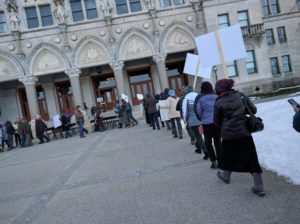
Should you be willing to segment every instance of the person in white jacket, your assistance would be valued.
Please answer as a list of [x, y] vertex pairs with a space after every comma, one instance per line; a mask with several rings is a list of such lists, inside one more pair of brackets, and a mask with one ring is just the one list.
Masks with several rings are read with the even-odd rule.
[[[166, 101], [166, 105], [164, 109], [168, 109], [168, 116], [170, 119], [171, 124], [172, 128], [172, 133], [174, 137], [175, 138], [179, 137], [179, 139], [182, 139], [182, 132], [181, 119], [180, 112], [176, 110], [176, 106], [179, 100], [179, 99], [176, 95], [176, 94], [174, 90], [169, 90], [169, 96]], [[176, 125], [177, 123], [177, 128], [176, 130]], [[175, 123], [176, 121], [176, 124]]]
[[169, 96], [168, 94], [169, 90], [167, 87], [166, 89], [165, 89], [163, 94], [161, 94], [159, 102], [160, 113], [161, 117], [161, 121], [165, 122], [166, 126], [167, 126], [167, 130], [171, 130], [170, 125], [170, 118], [168, 116], [168, 109], [166, 109], [166, 101]]
[[201, 124], [201, 121], [199, 121], [194, 110], [194, 104], [195, 98], [199, 95], [195, 92], [193, 92], [193, 88], [192, 86], [188, 86], [182, 105], [182, 109], [183, 117], [184, 121], [188, 124], [196, 139], [196, 143], [197, 149], [194, 151], [199, 154], [203, 151], [205, 155], [203, 159], [207, 160], [209, 157], [203, 138], [199, 131], [199, 128]]

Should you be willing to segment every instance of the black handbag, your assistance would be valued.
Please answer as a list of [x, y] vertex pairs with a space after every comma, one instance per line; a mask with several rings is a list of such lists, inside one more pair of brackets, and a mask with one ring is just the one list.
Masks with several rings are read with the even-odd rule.
[[244, 97], [241, 95], [242, 100], [246, 108], [248, 114], [245, 116], [247, 116], [246, 125], [248, 129], [251, 133], [258, 132], [262, 131], [264, 129], [264, 125], [263, 121], [260, 117], [256, 117], [248, 106], [246, 102]]

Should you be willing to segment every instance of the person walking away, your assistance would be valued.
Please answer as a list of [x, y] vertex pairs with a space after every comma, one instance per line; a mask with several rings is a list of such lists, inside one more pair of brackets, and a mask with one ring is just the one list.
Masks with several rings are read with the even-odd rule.
[[246, 116], [247, 111], [245, 105], [246, 103], [254, 115], [257, 110], [254, 104], [250, 101], [248, 97], [241, 93], [233, 90], [234, 80], [230, 79], [222, 79], [216, 83], [215, 87], [218, 97], [216, 100], [214, 114], [214, 121], [215, 125], [221, 128], [222, 146], [222, 150], [219, 167], [223, 170], [217, 172], [217, 176], [227, 184], [230, 182], [230, 177], [232, 172], [240, 172], [251, 173], [255, 185], [251, 188], [252, 192], [261, 196], [265, 195], [264, 186], [263, 188], [262, 170], [258, 160], [256, 149], [251, 133], [248, 130], [246, 124], [247, 117]]
[[143, 100], [143, 107], [144, 109], [146, 122], [149, 126], [150, 128], [151, 126], [151, 120], [147, 110], [145, 102], [146, 102], [145, 97]]
[[9, 150], [13, 149], [13, 144], [14, 140], [15, 130], [11, 122], [9, 121], [7, 121], [5, 125], [6, 126], [6, 130], [8, 138], [8, 146]]
[[45, 130], [46, 132], [47, 127], [46, 123], [43, 121], [40, 115], [37, 115], [35, 120], [35, 124], [36, 134], [37, 138], [40, 140], [39, 144], [43, 144], [45, 138], [48, 143], [50, 140], [50, 138], [49, 137], [45, 135]]
[[[201, 120], [204, 132], [205, 143], [211, 162], [211, 168], [217, 168], [217, 160], [219, 163], [219, 159], [221, 154], [221, 138], [220, 129], [214, 125], [213, 117], [214, 115], [214, 109], [215, 103], [217, 96], [213, 90], [212, 84], [206, 81], [201, 83], [201, 89], [200, 98], [196, 99], [194, 106], [195, 106], [196, 114], [199, 120]], [[212, 145], [212, 139], [214, 143], [215, 151]]]
[[194, 101], [198, 94], [195, 92], [193, 92], [193, 88], [192, 86], [188, 86], [186, 91], [186, 95], [183, 100], [182, 107], [183, 116], [185, 121], [189, 126], [191, 131], [194, 135], [195, 136], [197, 149], [196, 148], [195, 152], [201, 154], [203, 150], [204, 154], [203, 160], [207, 160], [209, 158], [206, 147], [203, 140], [202, 136], [199, 131], [199, 126], [200, 128], [201, 123], [198, 119], [194, 110]]
[[26, 137], [25, 128], [24, 119], [21, 118], [18, 122], [18, 133], [20, 137], [21, 141], [21, 147], [25, 147]]
[[[186, 94], [186, 91], [187, 87], [185, 86], [183, 86], [181, 90], [181, 96], [176, 106], [176, 110], [180, 112], [180, 115], [183, 120], [185, 119], [183, 119], [182, 108], [182, 103], [184, 98]], [[195, 143], [196, 143], [194, 134], [191, 132], [190, 128], [187, 123], [185, 128], [189, 136], [191, 141], [191, 145], [195, 145]]]
[[31, 126], [27, 120], [27, 119], [24, 118], [23, 123], [24, 127], [25, 139], [25, 147], [28, 147], [33, 145], [32, 142], [32, 133]]
[[[168, 116], [170, 119], [172, 129], [172, 133], [175, 138], [179, 137], [179, 139], [182, 139], [182, 130], [181, 121], [180, 112], [176, 110], [176, 106], [179, 100], [179, 99], [176, 95], [175, 91], [171, 89], [170, 91], [169, 89], [169, 96], [167, 100], [166, 99], [166, 103], [168, 111]], [[177, 124], [177, 128], [176, 130], [176, 126]]]
[[18, 127], [18, 123], [20, 120], [20, 118], [17, 118], [15, 122], [13, 124], [14, 130], [15, 128], [15, 133], [14, 135], [16, 147], [22, 146], [21, 145], [21, 138], [19, 134]]
[[168, 116], [168, 109], [163, 109], [166, 108], [166, 101], [169, 96], [168, 93], [169, 93], [169, 89], [167, 88], [165, 88], [164, 93], [161, 94], [160, 97], [159, 103], [160, 109], [161, 120], [166, 124], [167, 128], [167, 130], [171, 130], [170, 122], [170, 118]]
[[62, 124], [62, 130], [65, 134], [65, 138], [72, 137], [72, 134], [70, 130], [70, 123], [67, 118], [65, 114], [63, 113], [61, 113], [60, 120]]
[[81, 106], [79, 105], [76, 106], [75, 119], [78, 126], [80, 138], [82, 138], [87, 137], [84, 134], [84, 120], [83, 113], [81, 111]]
[[159, 106], [160, 95], [158, 94], [156, 95], [155, 96], [156, 102], [156, 106], [158, 117], [161, 123], [162, 128], [165, 127], [164, 123], [161, 118], [160, 111], [160, 104]]
[[154, 131], [156, 128], [156, 126], [158, 130], [160, 130], [160, 126], [158, 121], [158, 117], [156, 105], [156, 101], [154, 97], [149, 94], [151, 93], [147, 93], [146, 95], [145, 106], [150, 117], [151, 123], [151, 125]]
[[134, 118], [132, 111], [132, 107], [130, 103], [125, 101], [126, 105], [126, 113], [128, 116], [129, 122], [133, 125], [131, 126], [138, 125], [138, 121]]
[[96, 111], [95, 116], [95, 131], [99, 131], [101, 132], [105, 130], [105, 129], [102, 116], [101, 115], [101, 109], [100, 109]]

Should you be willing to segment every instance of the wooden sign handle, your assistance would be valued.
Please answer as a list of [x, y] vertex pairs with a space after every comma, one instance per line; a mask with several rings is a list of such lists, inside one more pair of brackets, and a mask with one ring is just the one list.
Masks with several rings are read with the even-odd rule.
[[217, 31], [215, 31], [215, 37], [217, 42], [219, 54], [221, 59], [222, 68], [224, 75], [225, 78], [228, 79], [228, 75], [227, 68], [225, 61], [224, 55], [220, 39], [219, 32]]
[[198, 72], [200, 65], [200, 58], [198, 58], [197, 63], [195, 74], [193, 85], [193, 89], [197, 88], [196, 87], [196, 84], [198, 76]]

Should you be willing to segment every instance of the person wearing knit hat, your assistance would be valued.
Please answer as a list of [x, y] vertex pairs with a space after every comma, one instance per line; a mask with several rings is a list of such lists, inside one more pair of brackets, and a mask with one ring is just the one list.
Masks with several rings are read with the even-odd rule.
[[222, 143], [221, 141], [222, 151], [219, 166], [222, 170], [217, 172], [217, 176], [224, 182], [228, 184], [230, 181], [231, 172], [241, 172], [250, 173], [253, 178], [254, 185], [251, 189], [252, 192], [260, 196], [265, 196], [264, 186], [263, 188], [262, 170], [258, 160], [256, 149], [251, 133], [248, 129], [246, 124], [247, 118], [245, 112], [249, 113], [246, 109], [246, 104], [253, 114], [256, 114], [257, 109], [247, 96], [233, 89], [234, 81], [231, 79], [223, 79], [216, 82], [215, 89], [219, 96], [216, 100], [214, 114], [214, 124], [221, 129]]
[[193, 87], [189, 85], [187, 88], [186, 95], [184, 98], [182, 105], [182, 110], [183, 118], [185, 122], [189, 126], [191, 131], [194, 135], [196, 140], [196, 144], [197, 150], [196, 148], [195, 152], [200, 154], [203, 151], [205, 155], [203, 159], [207, 160], [209, 158], [205, 144], [201, 134], [200, 135], [199, 129], [201, 122], [197, 117], [194, 108], [194, 104], [195, 100], [198, 95], [196, 92], [193, 92]]
[[[201, 94], [196, 99], [194, 106], [198, 119], [201, 120], [204, 132], [205, 143], [211, 162], [211, 168], [217, 168], [217, 161], [219, 162], [220, 157], [221, 153], [221, 142], [220, 129], [214, 125], [213, 117], [214, 113], [214, 107], [217, 96], [214, 91], [211, 83], [206, 81], [201, 83]], [[214, 141], [215, 151], [212, 145], [212, 139]]]
[[[182, 139], [182, 132], [181, 119], [180, 112], [176, 110], [177, 102], [178, 104], [179, 99], [176, 95], [175, 91], [171, 89], [169, 91], [169, 96], [167, 99], [165, 105], [161, 108], [169, 110], [168, 111], [168, 116], [170, 119], [171, 127], [174, 138], [180, 137], [178, 138], [181, 139]], [[176, 127], [176, 123], [177, 125], [177, 130]]]
[[166, 108], [166, 101], [169, 96], [169, 89], [167, 88], [165, 88], [163, 93], [161, 95], [159, 102], [160, 113], [161, 117], [161, 121], [162, 121], [166, 124], [167, 130], [171, 130], [171, 125], [170, 118], [168, 116], [168, 109], [164, 109]]

